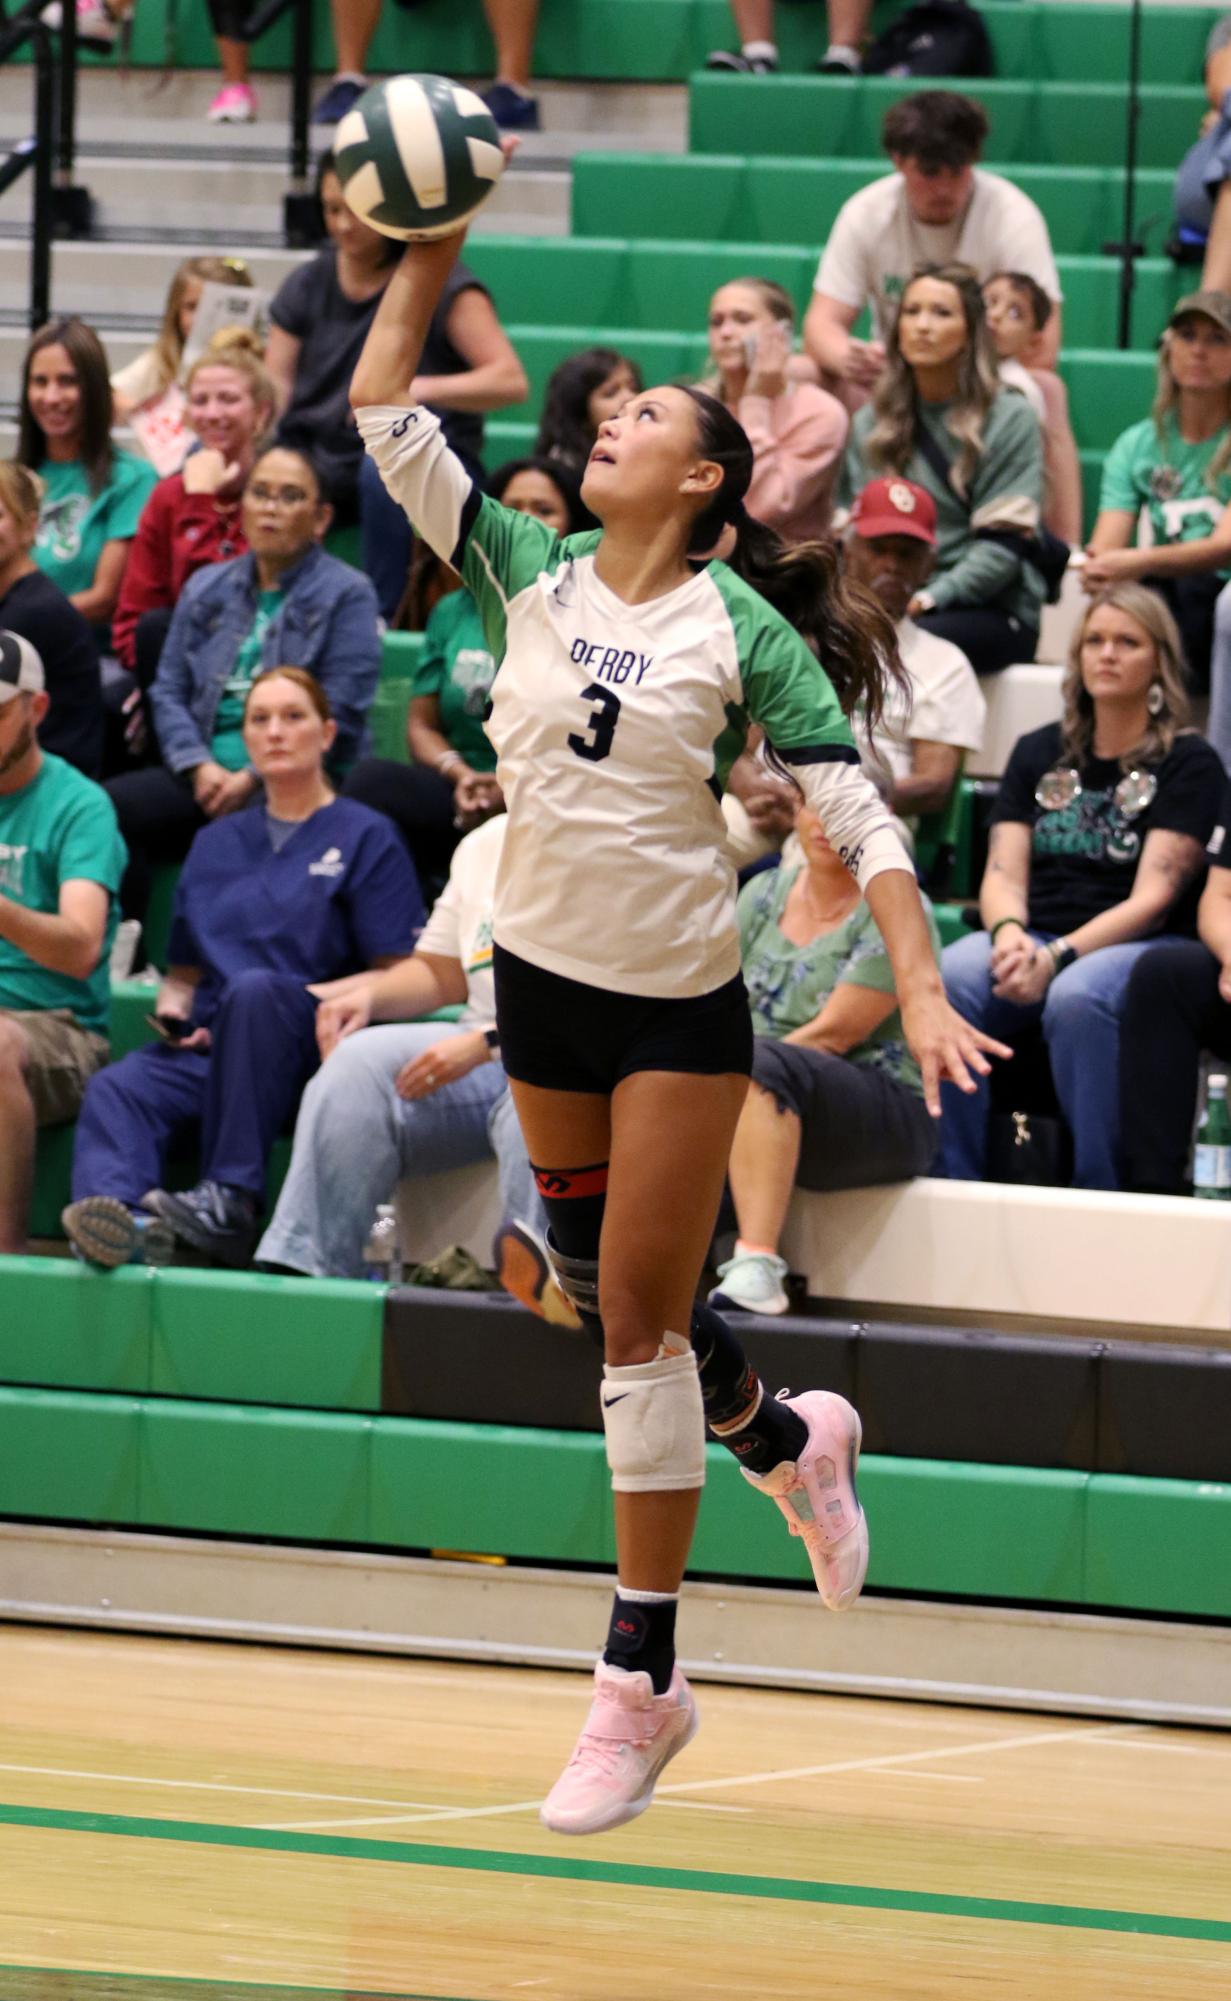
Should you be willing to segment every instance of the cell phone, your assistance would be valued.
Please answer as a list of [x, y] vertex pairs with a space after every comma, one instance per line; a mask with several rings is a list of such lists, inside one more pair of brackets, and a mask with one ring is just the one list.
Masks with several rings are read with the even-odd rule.
[[146, 1023], [162, 1041], [171, 1044], [177, 1043], [192, 1033], [193, 1024], [186, 1018], [153, 1012], [144, 1017]]

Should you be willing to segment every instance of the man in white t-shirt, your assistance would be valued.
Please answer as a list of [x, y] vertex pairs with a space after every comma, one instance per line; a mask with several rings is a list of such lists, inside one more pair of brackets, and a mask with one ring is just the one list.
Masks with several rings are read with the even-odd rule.
[[883, 718], [871, 738], [864, 737], [865, 760], [884, 783], [894, 812], [906, 821], [945, 810], [960, 773], [964, 756], [982, 747], [986, 704], [969, 660], [954, 644], [924, 631], [907, 616], [907, 605], [927, 581], [936, 543], [936, 514], [933, 499], [922, 487], [898, 477], [869, 481], [855, 502], [846, 549], [847, 575], [875, 595], [896, 623], [900, 654], [912, 685], [912, 700], [895, 688], [890, 691]]
[[[872, 182], [842, 205], [821, 258], [804, 329], [804, 347], [822, 370], [864, 394], [873, 387], [885, 363], [885, 340], [903, 287], [920, 264], [959, 261], [970, 266], [981, 281], [1006, 268], [1033, 276], [1056, 307], [1029, 358], [1031, 366], [1054, 368], [1060, 345], [1060, 282], [1046, 224], [1037, 206], [1010, 181], [976, 166], [989, 130], [983, 107], [956, 92], [929, 89], [901, 99], [886, 112], [881, 139], [896, 172]], [[866, 306], [872, 308], [874, 338], [861, 340], [850, 332]]]

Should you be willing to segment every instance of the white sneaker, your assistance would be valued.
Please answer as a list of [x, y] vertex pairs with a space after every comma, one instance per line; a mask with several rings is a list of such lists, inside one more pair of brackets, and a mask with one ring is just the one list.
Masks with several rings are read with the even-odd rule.
[[718, 1309], [726, 1308], [768, 1315], [779, 1315], [789, 1311], [790, 1301], [783, 1283], [789, 1273], [787, 1261], [767, 1252], [737, 1252], [731, 1259], [718, 1267], [719, 1285], [708, 1294], [708, 1303]]
[[676, 1666], [667, 1692], [655, 1696], [649, 1673], [616, 1668], [600, 1660], [595, 1668], [595, 1694], [588, 1717], [569, 1762], [539, 1810], [542, 1822], [557, 1833], [581, 1835], [606, 1831], [635, 1818], [650, 1805], [661, 1769], [693, 1738], [699, 1725], [695, 1703], [688, 1683]]

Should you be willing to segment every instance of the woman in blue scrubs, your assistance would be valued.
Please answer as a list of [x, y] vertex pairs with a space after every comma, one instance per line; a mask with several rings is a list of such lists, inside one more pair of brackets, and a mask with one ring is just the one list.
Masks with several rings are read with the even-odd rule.
[[[247, 1264], [258, 1233], [270, 1147], [291, 1120], [303, 1086], [318, 1065], [313, 984], [390, 963], [410, 951], [425, 918], [418, 882], [399, 836], [385, 817], [335, 794], [323, 767], [336, 732], [327, 697], [308, 672], [275, 667], [252, 681], [242, 724], [249, 760], [264, 789], [256, 803], [209, 824], [196, 835], [177, 887], [167, 973], [154, 1006], [161, 1039], [97, 1073], [85, 1095], [76, 1135], [72, 1202], [63, 1215], [70, 1241], [90, 1261], [114, 1266], [135, 1256], [151, 1211], [183, 1243], [228, 1265]], [[171, 1146], [198, 1138], [202, 1180], [185, 1194], [171, 1195], [161, 1187]]]

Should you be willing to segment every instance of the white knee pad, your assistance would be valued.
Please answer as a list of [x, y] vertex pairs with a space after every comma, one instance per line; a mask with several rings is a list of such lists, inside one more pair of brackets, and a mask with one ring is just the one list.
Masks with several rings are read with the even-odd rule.
[[702, 1397], [695, 1355], [689, 1352], [627, 1367], [604, 1366], [604, 1378], [600, 1393], [608, 1463], [615, 1492], [691, 1490], [703, 1486], [705, 1475], [705, 1427]]

